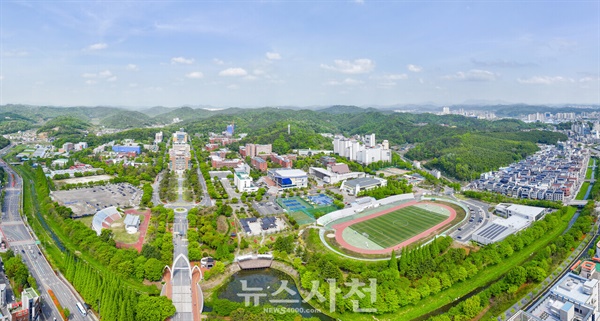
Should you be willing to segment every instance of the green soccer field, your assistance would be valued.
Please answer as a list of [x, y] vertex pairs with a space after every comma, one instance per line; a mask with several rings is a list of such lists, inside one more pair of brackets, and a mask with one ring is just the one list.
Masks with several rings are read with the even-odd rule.
[[357, 233], [368, 237], [368, 239], [384, 248], [388, 248], [396, 245], [444, 221], [448, 216], [432, 212], [416, 206], [408, 206], [392, 212], [376, 217], [372, 219], [354, 224], [348, 227]]

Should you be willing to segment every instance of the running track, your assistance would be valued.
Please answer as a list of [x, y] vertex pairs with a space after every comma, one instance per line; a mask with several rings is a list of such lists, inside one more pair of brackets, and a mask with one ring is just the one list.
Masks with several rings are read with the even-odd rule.
[[[332, 226], [335, 231], [335, 239], [343, 247], [355, 252], [363, 254], [386, 254], [394, 250], [398, 250], [439, 230], [444, 226], [456, 218], [457, 214], [455, 210], [449, 206], [437, 203], [412, 201], [392, 208], [347, 222], [342, 223]], [[342, 233], [344, 229], [354, 224], [372, 219], [376, 217], [381, 216], [405, 207], [416, 205], [418, 203], [423, 204], [427, 204], [427, 203], [442, 207], [450, 211], [450, 215], [449, 218], [438, 224], [410, 238], [395, 246], [384, 249], [372, 250], [356, 247], [351, 245], [343, 238]]]

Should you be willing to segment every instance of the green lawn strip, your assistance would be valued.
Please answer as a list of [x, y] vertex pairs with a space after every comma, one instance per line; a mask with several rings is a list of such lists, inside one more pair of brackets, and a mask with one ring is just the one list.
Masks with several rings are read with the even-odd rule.
[[[115, 273], [105, 266], [90, 255], [84, 250], [83, 251], [73, 244], [68, 237], [63, 234], [61, 229], [54, 220], [45, 219], [46, 223], [49, 227], [56, 235], [66, 249], [68, 249], [73, 253], [77, 251], [81, 253], [80, 257], [81, 257], [97, 270], [102, 271], [106, 276]], [[35, 215], [31, 215], [28, 221], [34, 230], [37, 236], [46, 235], [46, 242], [52, 247], [56, 247], [53, 240], [48, 233], [43, 227]], [[131, 286], [134, 291], [153, 294], [158, 293], [158, 289], [154, 286], [148, 286], [141, 284], [129, 279], [123, 278], [123, 280], [127, 285]], [[61, 266], [65, 257], [65, 254], [59, 251], [45, 251], [52, 259], [55, 269]], [[14, 168], [23, 176], [23, 191], [30, 191], [31, 187], [31, 183], [29, 181], [30, 173], [26, 173], [27, 171], [20, 168]], [[29, 202], [31, 202], [38, 199], [35, 195], [30, 195]], [[33, 209], [33, 205], [29, 203], [29, 208]]]
[[587, 191], [590, 184], [590, 182], [583, 182], [583, 183], [575, 199], [578, 200], [583, 200], [584, 197]]
[[[408, 306], [401, 308], [393, 314], [386, 314], [378, 316], [378, 319], [393, 320], [411, 320], [432, 312], [452, 302], [456, 299], [464, 296], [475, 289], [484, 286], [490, 282], [498, 279], [514, 267], [522, 264], [531, 258], [531, 254], [536, 252], [545, 247], [551, 241], [560, 235], [567, 227], [569, 222], [576, 210], [574, 207], [569, 207], [568, 213], [562, 219], [561, 223], [555, 230], [534, 242], [525, 249], [515, 253], [511, 257], [506, 259], [500, 264], [486, 268], [480, 271], [473, 277], [463, 282], [457, 283], [448, 289], [422, 300], [415, 306]], [[335, 316], [346, 321], [373, 320], [370, 315], [355, 313], [347, 313], [342, 315], [338, 314]]]
[[586, 174], [585, 179], [591, 179], [592, 171], [592, 167], [588, 167], [586, 171]]

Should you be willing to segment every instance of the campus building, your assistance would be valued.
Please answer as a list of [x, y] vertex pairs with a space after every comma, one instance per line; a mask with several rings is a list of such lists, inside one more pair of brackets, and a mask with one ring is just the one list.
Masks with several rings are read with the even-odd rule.
[[67, 142], [62, 145], [62, 149], [64, 152], [68, 152], [74, 149], [74, 144], [70, 142]]
[[88, 148], [88, 143], [86, 142], [80, 142], [78, 143], [73, 146], [74, 150], [79, 151], [83, 150], [84, 149]]
[[270, 158], [272, 162], [279, 165], [283, 168], [292, 168], [293, 166], [293, 162], [289, 155], [283, 156], [282, 156], [275, 154], [271, 154]]
[[347, 180], [342, 183], [340, 189], [344, 191], [350, 195], [358, 195], [360, 192], [383, 186], [387, 186], [387, 180], [375, 177], [363, 177], [359, 178]]
[[259, 157], [253, 157], [251, 161], [251, 165], [256, 169], [261, 171], [262, 172], [266, 172], [267, 170], [267, 162], [263, 159]]
[[308, 176], [304, 171], [296, 169], [272, 169], [268, 171], [268, 177], [275, 183], [277, 187], [284, 189], [297, 187], [299, 188], [308, 187]]
[[517, 215], [506, 218], [507, 219], [500, 218], [488, 223], [472, 234], [472, 240], [484, 245], [498, 242], [509, 236], [518, 232], [530, 226], [532, 222], [525, 218]]
[[272, 145], [270, 144], [261, 145], [259, 144], [247, 144], [244, 146], [240, 146], [239, 148], [239, 152], [242, 157], [246, 157], [247, 156], [252, 158], [253, 157], [261, 155], [267, 156], [271, 154], [272, 152]]
[[184, 129], [182, 128], [174, 133], [173, 134], [172, 139], [173, 139], [172, 143], [175, 144], [186, 144], [188, 141], [188, 134], [182, 130]]
[[514, 204], [505, 203], [501, 203], [496, 206], [495, 210], [497, 215], [507, 218], [514, 215], [519, 216], [526, 219], [530, 221], [536, 221], [542, 218], [546, 212], [546, 208], [530, 206]]
[[239, 159], [227, 159], [217, 155], [211, 155], [211, 166], [216, 169], [219, 169], [224, 167], [229, 168], [235, 168], [243, 164], [243, 161]]
[[351, 172], [349, 169], [347, 164], [340, 163], [336, 164], [334, 164], [329, 166], [325, 169], [317, 167], [309, 167], [309, 174], [321, 180], [325, 183], [330, 184], [335, 184], [344, 180], [348, 180], [358, 178], [365, 177], [365, 172]]
[[586, 321], [595, 321], [600, 317], [598, 297], [599, 297], [599, 284], [598, 280], [595, 276], [589, 275], [586, 277], [570, 272], [562, 277], [545, 295], [526, 311], [520, 310], [508, 319], [510, 321], [542, 321], [546, 320], [561, 321], [573, 321], [577, 320]]
[[341, 135], [336, 135], [333, 141], [334, 151], [338, 155], [360, 163], [366, 165], [376, 162], [381, 161], [387, 162], [391, 161], [391, 151], [389, 148], [389, 143], [386, 139], [380, 144], [375, 144], [375, 134], [371, 134], [363, 137], [359, 137], [347, 138]]
[[179, 171], [183, 171], [191, 168], [191, 155], [190, 148], [189, 144], [183, 143], [173, 144], [173, 147], [169, 151], [169, 166], [170, 170]]
[[234, 184], [240, 193], [247, 192], [255, 192], [259, 189], [254, 183], [252, 179], [249, 174], [251, 168], [246, 164], [242, 164], [244, 165], [238, 167], [234, 169]]
[[130, 234], [134, 234], [138, 231], [140, 223], [140, 216], [136, 215], [127, 214], [124, 221], [125, 228], [127, 233]]
[[126, 145], [113, 145], [112, 147], [112, 151], [118, 153], [134, 153], [138, 156], [141, 152], [141, 148], [138, 144], [134, 143], [130, 143]]

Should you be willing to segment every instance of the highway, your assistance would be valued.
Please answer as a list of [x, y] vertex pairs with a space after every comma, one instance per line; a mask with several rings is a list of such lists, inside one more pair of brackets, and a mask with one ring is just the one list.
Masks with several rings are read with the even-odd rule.
[[[62, 318], [47, 292], [48, 289], [52, 289], [61, 305], [70, 310], [71, 314], [70, 320], [92, 320], [91, 316], [85, 317], [79, 313], [75, 303], [82, 301], [79, 296], [70, 291], [70, 287], [61, 280], [55, 273], [49, 263], [41, 253], [40, 248], [36, 244], [37, 238], [31, 229], [24, 223], [20, 213], [21, 204], [22, 182], [21, 177], [8, 166], [4, 161], [0, 160], [0, 164], [8, 175], [9, 181], [5, 190], [5, 197], [2, 206], [2, 222], [0, 225], [0, 231], [8, 243], [8, 247], [14, 251], [16, 255], [20, 255], [22, 259], [28, 267], [30, 272], [37, 282], [39, 291], [44, 303], [42, 309], [42, 313], [41, 320], [61, 320]], [[0, 156], [4, 156], [5, 154], [12, 145], [0, 151]]]

